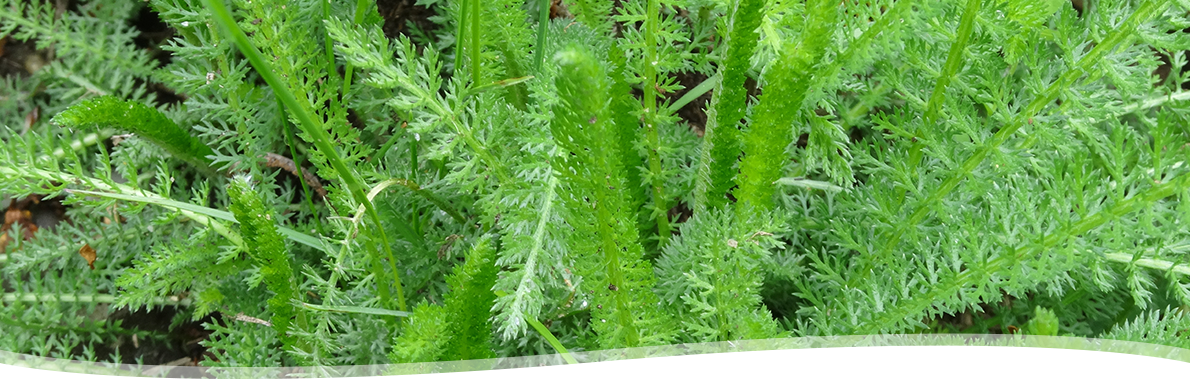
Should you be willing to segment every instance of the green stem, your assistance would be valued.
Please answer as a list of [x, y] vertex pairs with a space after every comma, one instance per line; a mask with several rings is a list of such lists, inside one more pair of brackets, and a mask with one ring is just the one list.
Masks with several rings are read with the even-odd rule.
[[410, 176], [409, 178], [413, 181], [418, 181], [418, 157], [419, 143], [418, 139], [414, 138], [410, 140]]
[[[1163, 105], [1168, 102], [1190, 100], [1190, 91], [1179, 91], [1179, 92], [1147, 98], [1145, 100], [1127, 105], [1118, 110], [1113, 111], [1109, 110], [1106, 117], [1100, 120], [1105, 120], [1118, 117], [1138, 111], [1150, 109], [1159, 106]], [[1014, 149], [1023, 150], [1032, 148], [1035, 143], [1039, 141], [1037, 134], [1032, 134]], [[1074, 126], [1091, 122], [1096, 119], [1092, 118], [1069, 118], [1067, 124]], [[1072, 103], [1064, 103], [1055, 110], [1048, 113], [1050, 114], [1062, 114], [1065, 109]]]
[[[100, 141], [109, 138], [115, 134], [115, 129], [105, 128], [96, 133], [89, 133], [80, 139], [72, 141], [69, 145], [70, 149], [74, 151], [78, 151], [86, 147], [92, 146], [96, 144]], [[53, 158], [62, 159], [65, 155], [65, 151], [61, 148], [57, 148], [52, 152]]]
[[903, 0], [894, 2], [893, 6], [859, 37], [854, 41], [849, 43], [846, 49], [837, 58], [833, 60], [828, 68], [823, 71], [825, 75], [815, 75], [813, 90], [821, 89], [826, 80], [835, 78], [844, 66], [848, 65], [857, 54], [868, 51], [870, 44], [880, 35], [889, 35], [891, 24], [895, 22], [904, 20], [904, 13], [908, 12], [917, 1], [913, 0]]
[[[609, 284], [618, 284], [623, 287], [625, 283], [624, 266], [621, 261], [622, 253], [627, 251], [622, 244], [617, 244], [617, 237], [613, 226], [617, 222], [611, 210], [605, 205], [611, 203], [605, 189], [602, 197], [596, 194], [596, 200], [601, 201], [597, 206], [598, 234], [602, 242], [601, 246], [603, 253], [602, 260], [605, 264], [604, 271]], [[617, 306], [615, 310], [618, 324], [627, 347], [638, 347], [640, 340], [640, 334], [632, 308], [632, 299], [628, 291], [612, 291], [611, 297]], [[631, 257], [623, 260], [630, 261]]]
[[[365, 13], [370, 3], [368, 0], [357, 0], [356, 7], [353, 17], [353, 22], [356, 24], [362, 24]], [[345, 63], [345, 72], [343, 80], [341, 94], [345, 99], [352, 83], [352, 79], [354, 67], [349, 63]]]
[[1057, 99], [1061, 92], [1087, 73], [1110, 51], [1130, 36], [1137, 26], [1163, 11], [1170, 4], [1163, 2], [1155, 3], [1147, 0], [1123, 24], [1079, 60], [1074, 68], [1064, 73], [1041, 94], [1025, 107], [1012, 121], [989, 139], [970, 157], [962, 164], [958, 171], [937, 187], [934, 191], [914, 212], [904, 223], [900, 223], [887, 240], [881, 256], [887, 256], [900, 241], [907, 227], [916, 227], [928, 214], [931, 205], [937, 202], [951, 191], [969, 174], [982, 163], [989, 152], [1000, 147], [1007, 139], [1024, 125], [1028, 119], [1037, 114]]
[[[259, 74], [269, 85], [290, 111], [301, 123], [302, 130], [312, 137], [312, 142], [326, 158], [348, 188], [356, 202], [363, 204], [374, 223], [375, 234], [379, 236], [389, 263], [394, 286], [397, 291], [398, 310], [406, 311], [405, 297], [400, 278], [387, 236], [381, 228], [381, 221], [371, 202], [367, 199], [363, 185], [357, 174], [347, 164], [338, 153], [331, 138], [323, 126], [312, 117], [309, 111], [304, 108], [291, 91], [274, 71], [271, 65], [237, 25], [222, 0], [204, 0], [220, 27], [230, 35], [242, 52]], [[388, 287], [382, 284], [378, 284], [381, 296], [387, 296]]]
[[661, 145], [657, 122], [657, 71], [656, 64], [658, 60], [656, 37], [658, 27], [659, 0], [648, 0], [646, 15], [644, 35], [645, 53], [644, 72], [645, 80], [643, 84], [644, 117], [648, 150], [649, 169], [652, 173], [652, 180], [654, 207], [654, 216], [657, 222], [659, 243], [657, 247], [664, 247], [668, 240], [671, 230], [669, 223], [667, 202], [665, 198], [664, 181], [659, 151]]
[[[6, 303], [21, 302], [57, 302], [114, 304], [116, 301], [116, 296], [107, 294], [91, 295], [62, 294], [43, 294], [27, 293], [23, 294], [11, 293], [4, 293], [0, 300]], [[181, 299], [175, 296], [156, 297], [150, 304], [156, 305], [189, 306], [192, 300], [188, 299]]]
[[[156, 194], [133, 188], [128, 185], [104, 182], [93, 178], [78, 177], [71, 175], [37, 169], [22, 168], [0, 167], [0, 174], [6, 177], [31, 178], [54, 181], [60, 183], [86, 185], [98, 190], [115, 192], [117, 193], [96, 192], [77, 190], [66, 190], [64, 191], [132, 201], [155, 204], [177, 210], [184, 216], [211, 228], [216, 232], [225, 237], [238, 247], [243, 248], [243, 243], [238, 234], [213, 219], [234, 220], [227, 211], [217, 210], [164, 198]], [[324, 250], [318, 240], [289, 229], [282, 228], [281, 232], [296, 242], [306, 243], [319, 250]]]
[[[328, 31], [324, 36], [324, 48], [327, 62], [326, 63], [327, 77], [332, 85], [338, 80], [337, 70], [335, 62], [333, 47], [333, 41]], [[328, 20], [331, 18], [330, 11], [330, 0], [322, 0], [322, 14], [323, 20]]]
[[[921, 127], [931, 128], [939, 115], [945, 101], [946, 89], [959, 70], [963, 62], [963, 54], [969, 43], [974, 29], [974, 24], [981, 5], [981, 0], [969, 0], [961, 18], [957, 35], [949, 50], [947, 59], [926, 105], [926, 110], [921, 123], [914, 130], [912, 135], [919, 135]], [[923, 141], [917, 141], [911, 149], [909, 163], [909, 171], [914, 174], [922, 158]]]
[[458, 76], [463, 72], [462, 67], [462, 58], [465, 53], [464, 44], [465, 40], [465, 36], [464, 32], [467, 15], [467, 7], [469, 4], [469, 0], [455, 0], [460, 2], [456, 22], [454, 67], [453, 68], [453, 75]]
[[412, 313], [401, 311], [397, 311], [385, 309], [365, 307], [351, 306], [334, 306], [320, 305], [305, 303], [301, 303], [301, 307], [309, 310], [330, 312], [362, 314], [377, 315], [395, 317], [409, 317]]
[[[438, 102], [431, 102], [427, 105], [438, 114], [449, 122], [452, 128], [464, 141], [484, 162], [488, 164], [491, 170], [501, 184], [509, 184], [511, 179], [506, 172], [502, 161], [498, 161], [488, 150], [486, 146], [478, 141], [474, 136], [471, 129], [465, 124], [458, 119], [456, 114]], [[427, 98], [432, 95], [419, 87], [405, 87], [407, 90], [424, 98]], [[442, 161], [438, 164], [442, 165]]]
[[1190, 266], [1169, 261], [1157, 259], [1142, 258], [1134, 261], [1132, 254], [1122, 253], [1107, 253], [1103, 257], [1110, 261], [1125, 264], [1134, 264], [1141, 267], [1165, 271], [1168, 270], [1181, 275], [1190, 276]]
[[[114, 199], [151, 204], [174, 209], [180, 212], [185, 216], [203, 225], [208, 226], [240, 247], [245, 248], [239, 236], [226, 227], [214, 220], [216, 219], [234, 223], [239, 223], [232, 214], [226, 211], [214, 209], [168, 199], [152, 193], [141, 191], [139, 195], [132, 195], [121, 193], [114, 193], [79, 190], [67, 190], [68, 192]], [[328, 252], [319, 239], [310, 236], [286, 227], [278, 226], [279, 232], [295, 242], [306, 245], [321, 251]]]
[[968, 0], [967, 4], [961, 19], [957, 35], [949, 50], [947, 59], [944, 64], [944, 68], [937, 81], [927, 104], [922, 125], [928, 126], [933, 123], [941, 111], [945, 99], [946, 89], [959, 70], [963, 62], [964, 52], [970, 42], [970, 38], [973, 33], [973, 25], [981, 6], [981, 0]]
[[[1145, 192], [1116, 204], [1111, 208], [1087, 217], [1069, 226], [1066, 230], [1054, 232], [1042, 238], [1039, 244], [1011, 249], [1008, 254], [998, 256], [979, 267], [970, 266], [948, 283], [937, 285], [927, 292], [914, 292], [916, 296], [898, 304], [877, 316], [869, 324], [860, 326], [856, 334], [863, 335], [886, 333], [899, 324], [906, 321], [906, 317], [922, 310], [926, 310], [941, 299], [957, 293], [973, 284], [983, 283], [976, 276], [994, 276], [1002, 268], [1006, 268], [1029, 256], [1045, 251], [1074, 236], [1078, 236], [1121, 216], [1128, 214], [1158, 200], [1185, 191], [1190, 185], [1190, 175], [1185, 175], [1175, 180], [1150, 188]], [[1132, 257], [1127, 255], [1126, 261], [1131, 262]], [[1114, 257], [1109, 253], [1109, 259]], [[1160, 269], [1170, 269], [1168, 266]]]
[[779, 56], [772, 64], [765, 75], [764, 93], [759, 97], [752, 120], [744, 137], [744, 155], [735, 181], [740, 187], [732, 192], [737, 200], [735, 212], [746, 220], [753, 212], [772, 210], [777, 206], [774, 199], [776, 181], [781, 178], [784, 165], [777, 163], [788, 162], [787, 147], [794, 142], [791, 128], [804, 107], [803, 103], [812, 84], [812, 67], [819, 62], [830, 42], [828, 36], [836, 23], [838, 15], [838, 3], [827, 0], [817, 0], [807, 3], [805, 21], [808, 30], [803, 31], [796, 42], [787, 42]]
[[420, 187], [416, 182], [404, 179], [389, 179], [377, 185], [379, 186], [383, 185], [387, 186], [393, 184], [401, 185], [435, 205], [450, 216], [456, 221], [462, 224], [466, 223], [466, 218], [443, 199]]
[[469, 12], [471, 16], [468, 21], [471, 27], [471, 37], [469, 41], [469, 61], [471, 72], [472, 86], [478, 86], [481, 81], [481, 26], [482, 22], [480, 0], [469, 0], [470, 10]]
[[537, 41], [535, 48], [535, 62], [534, 69], [535, 75], [540, 75], [541, 69], [544, 59], [545, 46], [548, 32], [549, 16], [549, 11], [552, 0], [539, 0], [538, 30]]
[[[504, 167], [504, 162], [498, 160], [488, 151], [487, 147], [476, 139], [472, 130], [466, 124], [459, 120], [458, 110], [447, 105], [439, 99], [440, 94], [428, 90], [407, 76], [400, 74], [392, 65], [384, 65], [375, 68], [382, 74], [390, 76], [396, 80], [396, 85], [409, 93], [408, 95], [418, 98], [433, 100], [420, 103], [425, 107], [437, 115], [443, 121], [447, 123], [484, 163], [488, 165], [491, 171], [497, 178], [501, 184], [508, 184], [510, 179]], [[418, 54], [406, 45], [405, 57], [412, 58]], [[444, 161], [436, 160], [440, 171], [445, 170]]]

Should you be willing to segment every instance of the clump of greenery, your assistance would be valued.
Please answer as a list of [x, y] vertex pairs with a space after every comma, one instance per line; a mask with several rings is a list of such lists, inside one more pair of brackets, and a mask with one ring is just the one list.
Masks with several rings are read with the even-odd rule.
[[[1092, 2], [1001, 0], [936, 1], [580, 0], [566, 3], [574, 18], [549, 19], [548, 1], [430, 1], [437, 29], [389, 37], [374, 2], [223, 0], [82, 1], [60, 13], [47, 2], [0, 1], [0, 37], [33, 42], [50, 60], [39, 71], [0, 80], [0, 195], [62, 198], [67, 220], [27, 241], [15, 239], [0, 254], [0, 349], [36, 355], [121, 362], [140, 359], [105, 354], [129, 338], [166, 339], [122, 326], [101, 310], [181, 309], [177, 323], [213, 316], [203, 365], [253, 367], [445, 361], [695, 342], [806, 336], [962, 332], [1100, 337], [1190, 347], [1181, 310], [1190, 306], [1190, 236], [1182, 218], [1190, 216], [1186, 76], [1190, 13], [1182, 2], [1105, 0]], [[146, 6], [172, 28], [173, 36], [154, 48], [169, 53], [167, 64], [152, 60], [125, 22]], [[98, 252], [94, 267], [77, 253], [84, 244]], [[50, 117], [25, 122], [33, 108]], [[163, 102], [161, 88], [178, 96]]]

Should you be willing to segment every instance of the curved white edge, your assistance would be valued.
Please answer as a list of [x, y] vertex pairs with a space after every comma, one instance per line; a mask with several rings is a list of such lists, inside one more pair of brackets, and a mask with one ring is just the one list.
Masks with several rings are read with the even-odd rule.
[[453, 362], [334, 367], [230, 368], [172, 366], [136, 366], [49, 359], [0, 351], [0, 379], [111, 379], [137, 377], [254, 379], [306, 377], [327, 378], [371, 377], [376, 378], [501, 379], [593, 377], [747, 379], [751, 376], [779, 375], [801, 378], [925, 378], [961, 376], [965, 379], [980, 378], [1115, 378], [1190, 378], [1190, 350], [1144, 343], [1069, 337], [971, 335], [887, 335], [870, 336], [814, 337], [691, 344], [572, 353], [581, 364], [567, 366], [559, 355], [548, 355]]

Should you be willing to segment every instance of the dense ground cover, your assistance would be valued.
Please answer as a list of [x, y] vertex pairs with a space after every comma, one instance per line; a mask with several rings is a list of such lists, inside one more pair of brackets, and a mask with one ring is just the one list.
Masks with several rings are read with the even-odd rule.
[[1190, 3], [1182, 1], [925, 1], [653, 0], [352, 2], [236, 0], [7, 1], [0, 1], [0, 193], [7, 199], [0, 245], [0, 350], [82, 360], [228, 366], [347, 365], [475, 359], [696, 342], [807, 336], [945, 332], [1084, 336], [1190, 347], [1188, 229], [1190, 184], [1186, 76]]

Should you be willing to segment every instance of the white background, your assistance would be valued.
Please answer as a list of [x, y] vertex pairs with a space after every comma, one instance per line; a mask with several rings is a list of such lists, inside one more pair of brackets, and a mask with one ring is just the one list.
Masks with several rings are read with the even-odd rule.
[[[1190, 378], [1190, 363], [1144, 356], [1091, 351], [1021, 347], [926, 346], [922, 347], [851, 347], [742, 352], [667, 357], [532, 368], [422, 375], [369, 377], [365, 379], [498, 380], [597, 378], [609, 380], [636, 379], [662, 380], [667, 379], [840, 379], [930, 379], [934, 378], [985, 379], [1113, 379]], [[73, 374], [0, 365], [0, 379], [68, 380], [73, 379], [129, 379], [124, 377]]]

